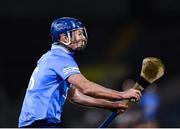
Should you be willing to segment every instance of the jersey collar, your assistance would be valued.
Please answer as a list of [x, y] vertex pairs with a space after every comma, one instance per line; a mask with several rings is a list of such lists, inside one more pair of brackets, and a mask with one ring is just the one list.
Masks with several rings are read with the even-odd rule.
[[68, 54], [74, 54], [71, 52], [66, 48], [62, 45], [56, 42], [52, 44], [51, 49], [59, 49], [63, 51]]

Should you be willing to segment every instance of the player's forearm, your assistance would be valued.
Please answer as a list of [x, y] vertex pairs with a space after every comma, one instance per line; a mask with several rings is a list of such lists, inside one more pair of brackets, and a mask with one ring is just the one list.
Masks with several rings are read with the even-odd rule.
[[123, 92], [118, 92], [118, 91], [107, 88], [104, 87], [100, 85], [90, 81], [86, 79], [83, 75], [79, 74], [80, 75], [73, 75], [68, 78], [68, 81], [72, 84], [84, 94], [87, 95], [94, 97], [106, 99], [119, 100], [124, 99]]
[[107, 109], [111, 110], [119, 108], [118, 107], [118, 102], [112, 102], [107, 100], [95, 98], [85, 95], [80, 92], [76, 89], [71, 89], [69, 92], [68, 98], [73, 102], [84, 106], [96, 107], [101, 108]]
[[85, 82], [87, 83], [83, 85], [88, 85], [92, 88], [87, 88], [84, 93], [87, 95], [98, 98], [101, 98], [115, 100], [120, 100], [124, 98], [123, 95], [123, 93], [115, 90], [111, 89], [105, 87], [90, 81], [89, 82]]

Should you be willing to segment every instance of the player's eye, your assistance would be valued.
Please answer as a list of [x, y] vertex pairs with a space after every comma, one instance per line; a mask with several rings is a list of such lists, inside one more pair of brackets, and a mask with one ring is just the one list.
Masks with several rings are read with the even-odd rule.
[[79, 32], [79, 36], [83, 36], [84, 35], [83, 32]]

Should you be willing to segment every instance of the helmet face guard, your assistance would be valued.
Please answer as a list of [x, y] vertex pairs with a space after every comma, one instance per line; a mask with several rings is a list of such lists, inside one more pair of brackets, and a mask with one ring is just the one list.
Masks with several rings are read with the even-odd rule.
[[65, 34], [66, 34], [69, 39], [69, 42], [68, 43], [64, 43], [65, 45], [69, 45], [71, 43], [71, 39], [72, 31], [79, 29], [82, 29], [84, 32], [84, 34], [87, 40], [88, 36], [87, 35], [86, 29], [82, 23], [77, 19], [68, 17], [61, 17], [63, 18], [59, 18], [53, 21], [51, 25], [51, 34], [53, 42], [59, 42], [59, 38], [60, 34], [64, 33]]

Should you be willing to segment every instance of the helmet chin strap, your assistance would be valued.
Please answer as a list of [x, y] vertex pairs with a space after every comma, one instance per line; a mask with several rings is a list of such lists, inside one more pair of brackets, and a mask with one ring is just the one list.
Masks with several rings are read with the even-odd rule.
[[70, 45], [71, 43], [71, 37], [69, 32], [67, 32], [68, 42], [59, 41], [65, 45]]

